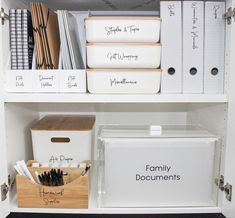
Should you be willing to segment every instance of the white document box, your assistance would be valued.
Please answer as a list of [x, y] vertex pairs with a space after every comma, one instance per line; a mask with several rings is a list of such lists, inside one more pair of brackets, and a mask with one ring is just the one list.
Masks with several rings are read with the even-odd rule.
[[158, 43], [87, 43], [87, 64], [89, 68], [159, 68], [160, 64], [161, 49], [161, 45]]
[[155, 69], [92, 69], [88, 69], [87, 72], [88, 90], [90, 93], [99, 94], [153, 94], [158, 93], [160, 88], [161, 70]]
[[205, 39], [204, 46], [205, 44], [204, 51], [204, 93], [209, 94], [222, 94], [224, 85], [224, 65], [225, 55], [224, 50], [225, 46], [224, 42], [225, 36], [225, 21], [223, 15], [225, 12], [225, 2], [205, 2]]
[[45, 162], [51, 164], [56, 163], [63, 164], [76, 162], [75, 163], [81, 162], [85, 160], [91, 160], [91, 149], [93, 137], [93, 128], [95, 121], [95, 116], [81, 115], [48, 115], [43, 118], [36, 123], [31, 129], [33, 149], [34, 160], [35, 160], [41, 163]]
[[204, 78], [203, 69], [203, 64], [204, 60], [203, 56], [204, 52], [204, 1], [182, 1], [183, 7], [183, 93], [203, 93], [203, 76]]
[[161, 88], [161, 93], [182, 93], [182, 8], [181, 10], [182, 5], [182, 1], [160, 1], [161, 17], [162, 21], [161, 25], [161, 41], [162, 45], [161, 64], [162, 73]]
[[109, 16], [92, 16], [94, 17], [89, 17], [85, 20], [86, 30], [86, 38], [88, 42], [159, 42], [160, 24], [161, 22], [159, 17], [149, 17], [145, 16], [141, 17], [137, 16], [115, 16], [117, 17]]
[[214, 181], [219, 168], [219, 156], [217, 157], [220, 145], [217, 137], [202, 129], [196, 126], [164, 126], [162, 128], [152, 128], [148, 126], [102, 126], [99, 131], [99, 147], [100, 169], [101, 173], [100, 180], [100, 190], [99, 207], [163, 207], [168, 206], [175, 207], [198, 206], [209, 206], [216, 205], [216, 201], [217, 189]]

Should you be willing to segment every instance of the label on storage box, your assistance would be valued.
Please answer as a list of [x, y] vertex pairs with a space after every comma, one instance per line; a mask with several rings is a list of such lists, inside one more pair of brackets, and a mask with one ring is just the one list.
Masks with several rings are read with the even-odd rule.
[[85, 70], [64, 70], [60, 72], [60, 92], [76, 92], [85, 93], [86, 91], [86, 74]]
[[104, 25], [104, 30], [107, 36], [109, 36], [119, 34], [125, 34], [129, 35], [130, 34], [132, 35], [140, 32], [140, 26], [138, 26], [134, 24], [129, 24], [131, 25], [122, 25], [124, 26], [119, 25], [111, 26], [113, 25], [105, 26]]
[[61, 203], [61, 199], [64, 195], [64, 190], [63, 188], [59, 188], [55, 190], [50, 188], [46, 188], [45, 185], [43, 188], [39, 188], [39, 196], [44, 203], [45, 206], [50, 206], [57, 205]]
[[131, 62], [138, 61], [139, 56], [136, 54], [127, 53], [121, 52], [107, 52], [107, 59], [110, 61], [116, 61], [121, 62], [119, 61], [128, 62], [126, 61]]
[[31, 72], [26, 70], [24, 71], [25, 70], [20, 71], [16, 70], [11, 70], [13, 71], [7, 71], [6, 73], [7, 79], [6, 77], [7, 81], [6, 86], [7, 84], [6, 90], [9, 92], [32, 92], [32, 81]]
[[128, 17], [120, 19], [106, 18], [108, 19], [96, 19], [91, 17], [91, 19], [88, 18], [86, 21], [86, 36], [88, 42], [159, 42], [160, 20], [153, 18], [153, 17], [145, 19], [147, 17], [141, 17], [138, 19], [132, 19], [132, 17]]
[[144, 173], [141, 173], [137, 172], [135, 178], [135, 180], [140, 182], [151, 181], [170, 181], [174, 182], [175, 181], [179, 181], [182, 179], [182, 175], [175, 173], [174, 167], [166, 164], [160, 165], [156, 165], [146, 164], [141, 171], [144, 169]]
[[41, 70], [38, 72], [34, 72], [33, 77], [34, 87], [34, 92], [59, 92], [59, 75], [58, 71], [54, 70]]
[[111, 78], [109, 79], [110, 83], [110, 87], [114, 87], [128, 85], [135, 85], [139, 82], [136, 80], [132, 80], [125, 78], [120, 78], [122, 79], [118, 78]]

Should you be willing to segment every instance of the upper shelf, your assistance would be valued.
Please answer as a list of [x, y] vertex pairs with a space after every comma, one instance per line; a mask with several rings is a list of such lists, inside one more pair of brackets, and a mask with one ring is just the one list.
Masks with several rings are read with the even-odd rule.
[[106, 94], [102, 95], [98, 94], [88, 94], [90, 93], [82, 94], [75, 94], [43, 93], [27, 94], [21, 93], [17, 94], [13, 93], [6, 93], [4, 96], [4, 102], [29, 102], [62, 103], [224, 103], [228, 102], [228, 96], [223, 94], [216, 95], [198, 94], [166, 94], [144, 95], [136, 95]]

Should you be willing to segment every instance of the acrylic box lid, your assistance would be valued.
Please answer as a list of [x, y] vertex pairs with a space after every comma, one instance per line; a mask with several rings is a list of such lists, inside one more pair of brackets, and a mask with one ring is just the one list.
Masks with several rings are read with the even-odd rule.
[[217, 136], [211, 133], [205, 129], [198, 125], [164, 125], [160, 126], [156, 125], [137, 125], [133, 126], [125, 125], [103, 125], [105, 126], [100, 126], [99, 131], [99, 135], [98, 135], [100, 139], [117, 138], [216, 138]]

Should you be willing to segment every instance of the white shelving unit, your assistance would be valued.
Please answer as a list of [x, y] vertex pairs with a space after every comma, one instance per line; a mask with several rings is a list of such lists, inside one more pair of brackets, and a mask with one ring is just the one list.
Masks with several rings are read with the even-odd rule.
[[[183, 94], [131, 95], [109, 95], [42, 93], [38, 94], [14, 93], [6, 93], [4, 87], [5, 69], [6, 71], [9, 57], [9, 43], [8, 20], [0, 25], [0, 185], [6, 183], [13, 181], [15, 174], [13, 166], [18, 159], [32, 159], [32, 148], [29, 127], [38, 119], [46, 114], [96, 114], [96, 125], [103, 124], [168, 124], [200, 124], [212, 132], [222, 137], [221, 165], [220, 174], [224, 176], [225, 182], [235, 186], [235, 148], [234, 144], [235, 138], [234, 130], [235, 126], [235, 73], [235, 30], [235, 23], [232, 18], [232, 25], [227, 25], [226, 34], [226, 71], [225, 94], [215, 95], [193, 94]], [[0, 197], [0, 217], [4, 217], [11, 212], [63, 213], [103, 213], [134, 214], [191, 213], [222, 213], [229, 218], [235, 218], [235, 200], [233, 195], [231, 201], [226, 200], [224, 192], [219, 191], [218, 204], [213, 207], [191, 207], [173, 208], [169, 207], [159, 208], [97, 208], [97, 193], [95, 176], [93, 176], [92, 184], [94, 184], [92, 190], [88, 209], [81, 210], [77, 209], [69, 209], [18, 208], [17, 203], [17, 198], [14, 187], [9, 191], [6, 199], [1, 201]], [[110, 10], [110, 6], [98, 0], [76, 1], [69, 1], [49, 0], [47, 2], [52, 9], [84, 10]], [[7, 12], [11, 8], [23, 7], [28, 6], [29, 0], [0, 0], [1, 7]], [[126, 1], [113, 1], [122, 11], [128, 6]], [[226, 0], [226, 8], [235, 7], [235, 0]], [[151, 10], [154, 8], [146, 3], [141, 10], [146, 11]], [[137, 5], [141, 1], [137, 0], [132, 0], [130, 4]], [[158, 1], [151, 3], [157, 5]]]

